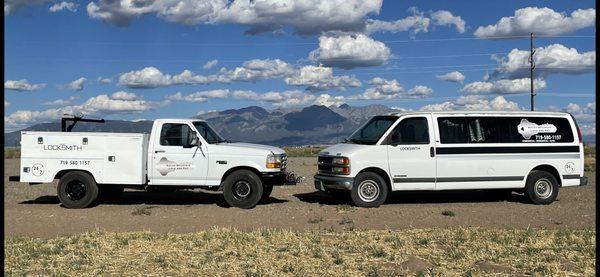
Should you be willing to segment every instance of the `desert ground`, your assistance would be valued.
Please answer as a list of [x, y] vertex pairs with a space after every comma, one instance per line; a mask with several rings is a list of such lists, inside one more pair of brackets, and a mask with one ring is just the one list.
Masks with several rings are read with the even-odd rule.
[[8, 181], [8, 176], [18, 174], [19, 159], [5, 159], [4, 191], [5, 236], [20, 235], [45, 238], [95, 231], [117, 232], [130, 231], [150, 231], [160, 233], [186, 233], [206, 230], [215, 227], [234, 228], [240, 230], [251, 230], [271, 228], [295, 231], [325, 230], [332, 231], [357, 230], [404, 230], [408, 229], [460, 227], [570, 229], [589, 229], [595, 227], [596, 182], [594, 173], [588, 174], [590, 181], [588, 186], [561, 189], [557, 201], [549, 205], [542, 206], [529, 204], [524, 196], [514, 193], [509, 196], [498, 195], [489, 191], [418, 192], [394, 192], [386, 203], [376, 210], [352, 207], [349, 199], [336, 199], [327, 194], [315, 191], [312, 180], [316, 167], [316, 157], [291, 157], [289, 164], [289, 169], [307, 179], [296, 186], [276, 187], [270, 199], [250, 211], [228, 207], [220, 193], [196, 190], [162, 193], [128, 190], [118, 199], [104, 201], [93, 207], [79, 210], [73, 210], [62, 207], [56, 195], [56, 183], [32, 186]]

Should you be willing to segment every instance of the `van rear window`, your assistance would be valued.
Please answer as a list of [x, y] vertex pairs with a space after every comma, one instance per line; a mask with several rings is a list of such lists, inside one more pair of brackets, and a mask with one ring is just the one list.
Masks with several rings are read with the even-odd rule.
[[549, 143], [570, 142], [574, 141], [573, 131], [567, 118], [547, 117], [439, 117], [438, 122], [441, 143]]

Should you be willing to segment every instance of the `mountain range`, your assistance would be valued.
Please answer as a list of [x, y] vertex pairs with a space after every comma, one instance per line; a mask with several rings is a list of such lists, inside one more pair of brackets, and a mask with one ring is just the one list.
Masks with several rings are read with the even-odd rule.
[[[204, 113], [195, 117], [207, 121], [224, 137], [232, 141], [238, 141], [269, 144], [283, 146], [325, 144], [333, 144], [341, 141], [372, 116], [395, 111], [385, 105], [371, 105], [359, 107], [352, 107], [345, 104], [338, 107], [333, 106], [329, 107], [314, 105], [303, 108], [282, 108], [269, 111], [261, 107], [255, 106]], [[150, 133], [153, 121], [144, 120], [136, 121], [113, 120], [106, 120], [105, 123], [94, 123], [80, 122], [75, 125], [72, 131], [87, 132], [129, 132], [138, 133], [143, 132]], [[60, 131], [60, 122], [37, 124], [22, 130], [5, 133], [5, 146], [19, 146], [20, 131]]]
[[[268, 144], [282, 146], [330, 144], [334, 144], [341, 141], [372, 116], [396, 111], [386, 106], [374, 104], [366, 106], [354, 107], [344, 104], [338, 107], [333, 106], [329, 107], [314, 105], [303, 108], [282, 108], [269, 111], [259, 106], [250, 106], [245, 108], [216, 111], [200, 114], [196, 118], [205, 120], [211, 124], [223, 137], [232, 141]], [[88, 132], [111, 132], [150, 133], [153, 122], [148, 120], [135, 121], [113, 120], [106, 120], [106, 123], [92, 123], [80, 122], [75, 125], [73, 131]], [[19, 146], [20, 131], [60, 131], [60, 122], [38, 124], [15, 132], [5, 133], [5, 146]], [[585, 142], [595, 143], [595, 135], [586, 135], [582, 137]]]

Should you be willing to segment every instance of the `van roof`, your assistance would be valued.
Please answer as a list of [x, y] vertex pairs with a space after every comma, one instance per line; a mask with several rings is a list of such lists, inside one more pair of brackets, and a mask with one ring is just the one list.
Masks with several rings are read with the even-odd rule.
[[487, 114], [502, 115], [534, 115], [538, 116], [542, 115], [555, 116], [564, 116], [569, 114], [565, 112], [557, 112], [535, 111], [470, 111], [458, 110], [456, 111], [417, 111], [395, 112], [391, 112], [383, 115], [394, 115], [398, 116], [403, 115], [422, 114], [445, 115], [479, 115], [483, 114], [483, 115]]
[[181, 121], [193, 121], [204, 122], [206, 121], [202, 119], [188, 118], [157, 118], [159, 119], [155, 119], [155, 121], [172, 121], [176, 122]]

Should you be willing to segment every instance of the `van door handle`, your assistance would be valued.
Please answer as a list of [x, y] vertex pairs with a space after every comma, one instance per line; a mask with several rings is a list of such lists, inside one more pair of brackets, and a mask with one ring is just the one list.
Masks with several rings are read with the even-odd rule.
[[156, 150], [153, 152], [158, 153], [163, 153], [166, 151], [164, 150]]
[[434, 147], [430, 147], [430, 157], [434, 157], [435, 155], [435, 151]]

